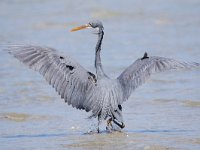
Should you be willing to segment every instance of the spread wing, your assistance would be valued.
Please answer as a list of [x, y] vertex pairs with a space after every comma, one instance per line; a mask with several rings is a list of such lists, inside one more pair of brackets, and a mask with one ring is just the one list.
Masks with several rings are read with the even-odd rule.
[[44, 47], [28, 45], [11, 45], [7, 47], [8, 52], [19, 60], [26, 65], [42, 74], [48, 83], [53, 86], [58, 93], [68, 104], [79, 109], [86, 109], [84, 110], [89, 111], [92, 109], [88, 103], [87, 95], [91, 95], [94, 93], [91, 93], [96, 81], [95, 75], [85, 69], [71, 58], [67, 56], [59, 55], [55, 49]]
[[121, 74], [117, 79], [121, 85], [124, 97], [124, 100], [127, 100], [131, 94], [136, 88], [142, 84], [149, 78], [152, 73], [161, 72], [168, 70], [183, 68], [189, 68], [197, 66], [200, 66], [200, 64], [198, 63], [192, 63], [180, 62], [176, 60], [168, 58], [160, 57], [149, 57], [148, 58], [147, 53], [145, 53], [144, 57], [136, 60], [134, 63], [127, 68]]

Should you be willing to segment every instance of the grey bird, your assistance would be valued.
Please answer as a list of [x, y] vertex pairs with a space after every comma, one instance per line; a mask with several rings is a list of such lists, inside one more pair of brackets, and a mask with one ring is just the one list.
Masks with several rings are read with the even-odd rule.
[[106, 128], [111, 131], [113, 128], [112, 124], [115, 124], [121, 129], [125, 127], [122, 114], [122, 103], [127, 100], [135, 89], [142, 84], [149, 78], [152, 73], [175, 69], [184, 68], [191, 68], [196, 66], [200, 66], [200, 64], [195, 62], [189, 63], [183, 62], [168, 58], [154, 56], [150, 57], [146, 52], [144, 56], [138, 59], [121, 73], [116, 79], [110, 79], [105, 73], [102, 66], [100, 54], [101, 50], [101, 46], [104, 34], [104, 29], [103, 24], [99, 21], [92, 21], [87, 24], [74, 28], [70, 31], [75, 31], [88, 28], [96, 28], [98, 32], [97, 33], [98, 39], [95, 50], [95, 64], [96, 74], [86, 70], [78, 63], [68, 56], [61, 55], [53, 48], [29, 45], [24, 44], [12, 45], [7, 46], [7, 51], [19, 60], [26, 65], [42, 74], [46, 80], [57, 92], [65, 102], [74, 107], [78, 109], [82, 109], [87, 112], [91, 112], [89, 118], [93, 118], [93, 117], [98, 119], [98, 125], [97, 130], [99, 133], [99, 125], [103, 120], [107, 120], [107, 124]]

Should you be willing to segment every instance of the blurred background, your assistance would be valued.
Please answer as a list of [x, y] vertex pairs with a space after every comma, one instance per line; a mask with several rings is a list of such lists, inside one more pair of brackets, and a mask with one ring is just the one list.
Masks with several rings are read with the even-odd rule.
[[[0, 54], [0, 143], [0, 149], [108, 149], [112, 148], [119, 149], [158, 149], [200, 149], [200, 93], [200, 69], [189, 70], [171, 71], [153, 75], [151, 79], [145, 84], [136, 90], [129, 99], [123, 106], [124, 118], [126, 126], [122, 133], [85, 135], [84, 133], [89, 130], [96, 120], [90, 120], [86, 119], [89, 114], [83, 111], [74, 109], [64, 103], [53, 89], [45, 81], [39, 74], [29, 69], [1, 49]], [[75, 26], [85, 24], [94, 19], [102, 20], [104, 26], [105, 34], [102, 47], [102, 61], [105, 71], [110, 77], [115, 78], [129, 65], [146, 52], [151, 56], [160, 56], [174, 58], [178, 60], [200, 62], [200, 1], [198, 0], [143, 0], [111, 1], [103, 0], [99, 1], [91, 0], [78, 0], [74, 1], [70, 0], [0, 0], [0, 43], [4, 45], [9, 42], [14, 43], [25, 43], [52, 47], [72, 57], [84, 67], [94, 73], [94, 50], [97, 38], [94, 34], [92, 30], [85, 30], [73, 33], [68, 31]], [[101, 130], [105, 131], [103, 124]]]

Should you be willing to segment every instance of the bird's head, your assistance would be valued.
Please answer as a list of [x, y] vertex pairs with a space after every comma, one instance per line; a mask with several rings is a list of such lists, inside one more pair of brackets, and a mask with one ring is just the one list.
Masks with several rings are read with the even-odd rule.
[[87, 24], [76, 27], [71, 30], [72, 32], [75, 31], [76, 31], [89, 28], [93, 28], [98, 30], [98, 33], [102, 32], [104, 28], [102, 23], [100, 21], [96, 20], [95, 21], [91, 21], [88, 23]]

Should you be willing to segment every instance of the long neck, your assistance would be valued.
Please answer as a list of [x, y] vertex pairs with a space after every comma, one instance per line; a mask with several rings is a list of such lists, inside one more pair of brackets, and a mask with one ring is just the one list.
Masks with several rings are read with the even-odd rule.
[[97, 77], [98, 79], [104, 77], [105, 75], [105, 74], [102, 67], [100, 54], [101, 48], [101, 46], [103, 38], [104, 33], [103, 30], [100, 30], [100, 33], [98, 35], [98, 41], [96, 45], [95, 61], [95, 65]]

